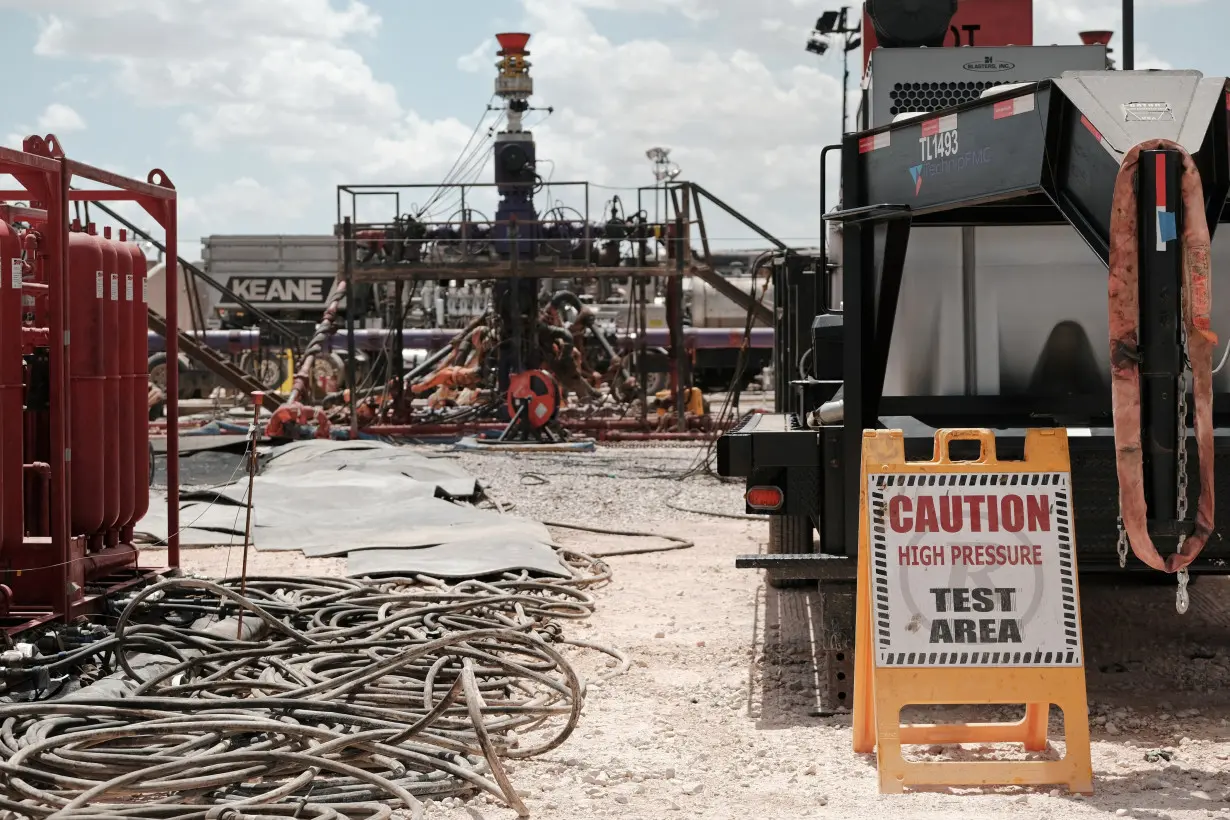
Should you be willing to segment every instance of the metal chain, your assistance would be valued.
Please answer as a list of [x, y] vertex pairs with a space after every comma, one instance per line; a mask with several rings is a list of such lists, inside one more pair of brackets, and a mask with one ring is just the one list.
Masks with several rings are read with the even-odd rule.
[[[1187, 386], [1190, 363], [1188, 356], [1188, 339], [1185, 325], [1180, 322], [1181, 342], [1181, 369], [1178, 381], [1178, 425], [1176, 519], [1180, 527], [1184, 527], [1188, 508], [1188, 476], [1187, 431]], [[1184, 568], [1177, 573], [1176, 609], [1179, 614], [1183, 614], [1187, 611], [1190, 601], [1187, 589], [1189, 578], [1188, 570]], [[1175, 552], [1181, 552], [1184, 545], [1186, 536], [1185, 531], [1181, 528]]]
[[[1189, 364], [1187, 356], [1187, 335], [1185, 329], [1182, 333], [1182, 355], [1181, 370], [1178, 381], [1178, 421], [1176, 517], [1180, 523], [1186, 519], [1188, 504], [1188, 490], [1187, 415], [1188, 408], [1187, 389]], [[1184, 538], [1181, 534], [1178, 547], [1182, 548]]]
[[[1188, 489], [1187, 416], [1188, 407], [1187, 396], [1188, 373], [1190, 366], [1188, 355], [1188, 341], [1186, 327], [1180, 322], [1181, 354], [1181, 369], [1178, 380], [1177, 408], [1178, 412], [1176, 519], [1181, 528], [1185, 521], [1188, 508]], [[1179, 614], [1185, 614], [1190, 604], [1190, 597], [1188, 593], [1189, 571], [1184, 568], [1177, 572], [1176, 609]], [[1117, 548], [1120, 568], [1126, 568], [1129, 541], [1121, 515], [1117, 521], [1118, 537]], [[1176, 551], [1181, 552], [1187, 536], [1181, 529], [1178, 539]]]

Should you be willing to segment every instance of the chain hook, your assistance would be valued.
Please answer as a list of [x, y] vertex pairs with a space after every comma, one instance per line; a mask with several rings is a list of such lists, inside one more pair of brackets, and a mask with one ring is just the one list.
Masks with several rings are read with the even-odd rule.
[[1117, 521], [1118, 535], [1117, 552], [1118, 550], [1119, 565], [1121, 569], [1125, 568], [1129, 548], [1128, 537], [1124, 526], [1122, 517], [1120, 516]]
[[[1176, 509], [1176, 519], [1180, 527], [1185, 525], [1188, 507], [1188, 485], [1187, 420], [1188, 404], [1187, 400], [1188, 374], [1190, 366], [1187, 330], [1184, 324], [1180, 322], [1181, 360], [1181, 369], [1178, 380], [1177, 413], [1178, 417]], [[1186, 567], [1177, 572], [1176, 612], [1181, 615], [1186, 613], [1190, 604], [1190, 597], [1188, 591], [1189, 573]], [[1181, 528], [1176, 546], [1176, 553], [1181, 555], [1187, 534]]]

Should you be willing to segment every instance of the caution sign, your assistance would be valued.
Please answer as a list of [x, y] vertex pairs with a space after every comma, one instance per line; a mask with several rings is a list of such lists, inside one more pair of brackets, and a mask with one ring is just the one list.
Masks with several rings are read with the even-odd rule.
[[877, 665], [885, 666], [1081, 666], [1082, 660], [1072, 547], [1069, 478], [1066, 473], [946, 472], [922, 474], [872, 474], [868, 480]]
[[[1028, 430], [1023, 461], [998, 461], [993, 433], [988, 430], [938, 431], [933, 460], [907, 463], [902, 431], [864, 431], [857, 589], [853, 745], [856, 752], [876, 752], [881, 792], [901, 792], [906, 786], [1065, 785], [1073, 792], [1092, 793], [1092, 770], [1080, 620], [1080, 607], [1066, 432], [1062, 429]], [[905, 761], [902, 744], [1019, 743], [1029, 752], [1048, 749], [1048, 720], [1052, 704], [1062, 709], [1065, 752], [1061, 759], [1014, 760]], [[899, 720], [905, 706], [936, 704], [1018, 704], [1025, 714], [1018, 722], [941, 725], [902, 725]], [[956, 440], [978, 441], [981, 455], [975, 461], [952, 460], [949, 447]]]

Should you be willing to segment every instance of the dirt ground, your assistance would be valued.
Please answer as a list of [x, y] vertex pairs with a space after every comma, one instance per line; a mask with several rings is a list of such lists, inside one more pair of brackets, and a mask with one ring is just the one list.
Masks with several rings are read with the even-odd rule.
[[[534, 817], [550, 820], [601, 818], [796, 818], [893, 816], [915, 818], [1145, 817], [1186, 819], [1230, 814], [1230, 579], [1205, 578], [1192, 587], [1193, 605], [1184, 617], [1174, 613], [1172, 586], [1083, 581], [1084, 626], [1093, 735], [1094, 797], [1085, 799], [1048, 789], [947, 789], [888, 796], [878, 794], [875, 757], [852, 753], [849, 716], [812, 717], [822, 675], [813, 653], [815, 593], [806, 590], [776, 591], [765, 586], [760, 572], [734, 569], [735, 555], [763, 550], [765, 522], [719, 518], [677, 509], [740, 512], [740, 487], [703, 475], [681, 478], [698, 460], [694, 448], [603, 448], [594, 453], [569, 455], [452, 454], [436, 446], [438, 455], [458, 458], [516, 513], [539, 518], [680, 535], [696, 541], [689, 550], [610, 558], [614, 582], [598, 590], [598, 612], [586, 622], [568, 623], [569, 637], [617, 646], [635, 661], [628, 672], [590, 691], [578, 731], [556, 752], [509, 767]], [[345, 570], [341, 560], [310, 560], [294, 553], [255, 554], [248, 569], [253, 574], [336, 574]], [[240, 547], [185, 551], [185, 568], [209, 575], [238, 574]], [[505, 820], [515, 814], [482, 796], [463, 804], [429, 806], [427, 817]], [[606, 552], [653, 542], [556, 530], [560, 542], [582, 551]], [[988, 747], [920, 749], [930, 759], [998, 758], [1005, 751]], [[582, 656], [577, 663], [583, 672], [598, 660]]]

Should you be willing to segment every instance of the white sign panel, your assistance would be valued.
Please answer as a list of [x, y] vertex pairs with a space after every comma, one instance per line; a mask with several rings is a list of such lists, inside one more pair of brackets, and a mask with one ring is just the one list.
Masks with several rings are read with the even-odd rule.
[[871, 474], [868, 479], [874, 625], [877, 666], [912, 667], [1069, 667], [1082, 665], [1075, 581], [1068, 473], [977, 473]]

